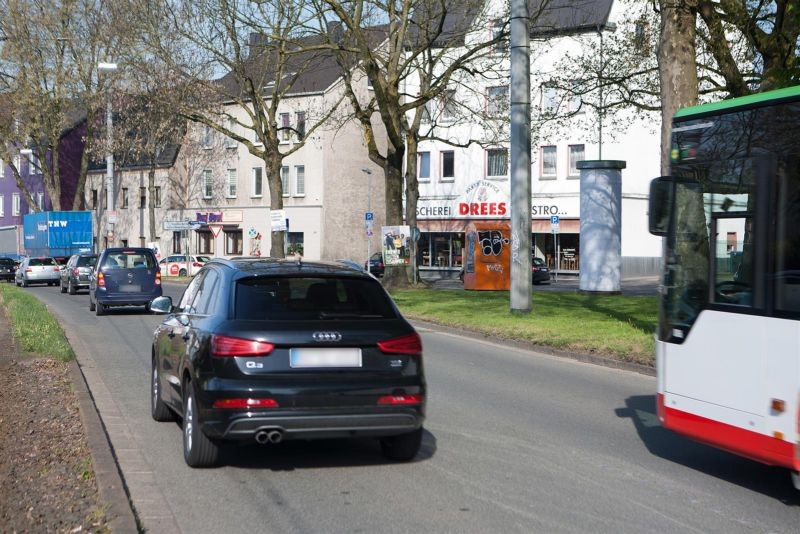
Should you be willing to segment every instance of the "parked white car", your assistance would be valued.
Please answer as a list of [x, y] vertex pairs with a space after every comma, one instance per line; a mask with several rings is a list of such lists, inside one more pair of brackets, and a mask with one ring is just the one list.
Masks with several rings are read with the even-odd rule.
[[162, 259], [159, 263], [160, 270], [162, 276], [194, 276], [211, 257], [205, 256], [200, 256], [172, 255]]

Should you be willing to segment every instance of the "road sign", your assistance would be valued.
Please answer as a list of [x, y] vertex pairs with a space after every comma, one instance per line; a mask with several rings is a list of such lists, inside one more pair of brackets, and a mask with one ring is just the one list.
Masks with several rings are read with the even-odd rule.
[[286, 231], [288, 228], [286, 214], [285, 210], [273, 210], [270, 212], [271, 224], [271, 231]]
[[118, 220], [118, 215], [117, 211], [115, 211], [109, 210], [107, 214], [107, 222], [110, 224], [116, 224]]
[[214, 237], [214, 238], [218, 237], [219, 234], [222, 229], [222, 225], [213, 224], [208, 226]]
[[163, 221], [162, 226], [163, 230], [168, 231], [182, 231], [199, 228], [204, 223], [200, 221], [193, 221], [185, 220], [183, 221]]
[[420, 239], [421, 234], [419, 228], [415, 226], [411, 228], [411, 234], [412, 240], [416, 242]]
[[559, 216], [555, 215], [554, 215], [550, 217], [551, 222], [552, 232], [555, 234], [560, 232], [560, 220]]
[[365, 212], [365, 221], [373, 221], [374, 219], [374, 213], [372, 212]]

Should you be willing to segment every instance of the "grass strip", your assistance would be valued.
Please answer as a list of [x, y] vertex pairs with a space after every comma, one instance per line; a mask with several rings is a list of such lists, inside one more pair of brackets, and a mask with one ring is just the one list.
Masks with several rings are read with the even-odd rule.
[[533, 298], [533, 311], [529, 314], [511, 314], [509, 310], [509, 292], [479, 292], [475, 291], [414, 289], [394, 291], [392, 295], [398, 306], [406, 317], [464, 329], [490, 336], [522, 341], [567, 351], [597, 354], [621, 360], [653, 366], [655, 354], [654, 335], [657, 323], [657, 297], [615, 295], [603, 296], [564, 292], [536, 292]]
[[15, 338], [25, 356], [37, 356], [54, 357], [61, 361], [66, 362], [74, 359], [74, 353], [59, 323], [42, 302], [26, 291], [12, 284], [0, 283], [0, 293], [5, 306], [8, 311]]

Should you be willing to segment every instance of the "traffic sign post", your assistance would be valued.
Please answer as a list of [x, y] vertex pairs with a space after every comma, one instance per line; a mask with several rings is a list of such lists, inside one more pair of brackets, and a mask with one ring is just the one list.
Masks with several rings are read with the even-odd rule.
[[558, 215], [554, 215], [550, 218], [554, 241], [554, 249], [556, 253], [555, 257], [554, 268], [554, 281], [557, 282], [558, 280], [558, 272], [560, 265], [560, 249], [558, 241], [558, 235], [560, 232], [560, 218]]

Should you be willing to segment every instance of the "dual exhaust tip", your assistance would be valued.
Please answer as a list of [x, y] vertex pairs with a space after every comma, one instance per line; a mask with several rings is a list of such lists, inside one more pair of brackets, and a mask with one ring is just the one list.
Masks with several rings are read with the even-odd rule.
[[255, 441], [260, 444], [266, 444], [268, 443], [277, 444], [281, 442], [283, 438], [283, 433], [279, 430], [259, 430], [255, 435]]

